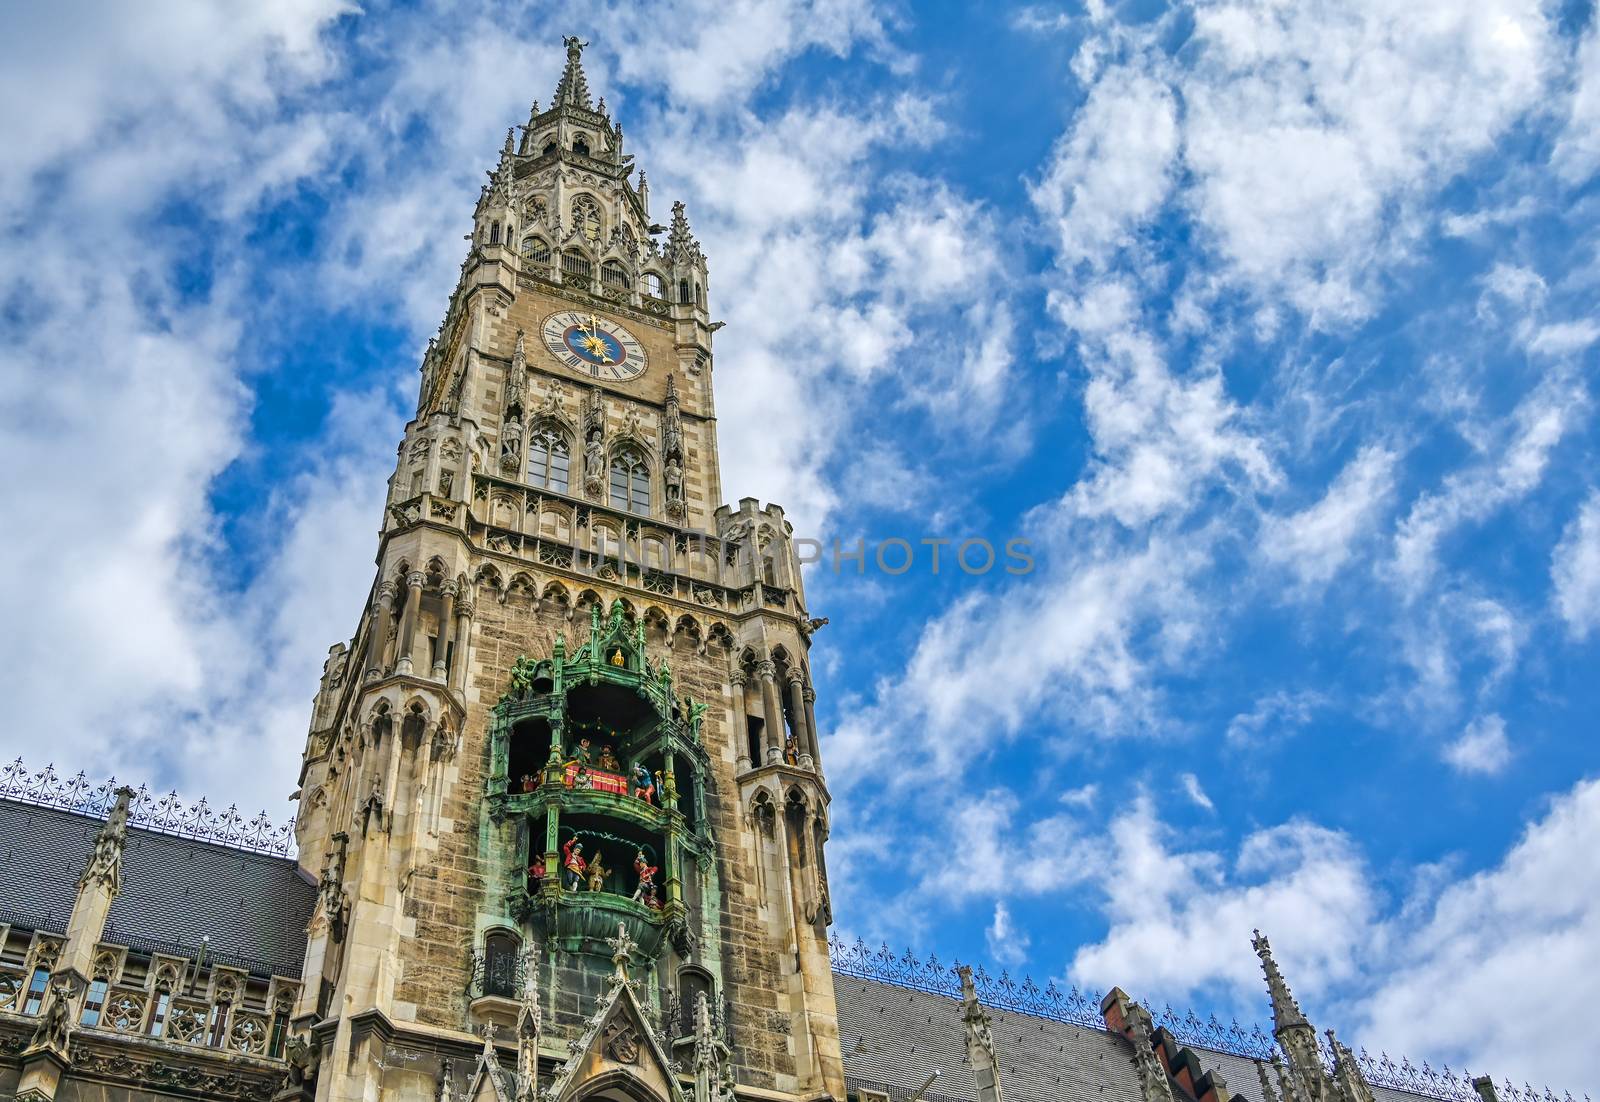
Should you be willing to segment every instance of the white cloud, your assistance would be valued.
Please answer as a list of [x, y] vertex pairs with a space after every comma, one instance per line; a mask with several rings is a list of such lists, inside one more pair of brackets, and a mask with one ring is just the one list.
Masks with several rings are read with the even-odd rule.
[[1358, 1039], [1370, 1048], [1429, 1054], [1436, 1066], [1442, 1060], [1503, 1078], [1577, 1086], [1592, 1081], [1597, 1034], [1592, 1022], [1593, 976], [1600, 973], [1600, 863], [1589, 858], [1600, 848], [1600, 781], [1586, 780], [1554, 801], [1546, 814], [1528, 826], [1521, 839], [1498, 865], [1446, 887], [1414, 926], [1395, 941], [1392, 965], [1375, 976], [1375, 993], [1358, 1001], [1366, 1019]]
[[1492, 775], [1501, 772], [1510, 761], [1511, 749], [1505, 731], [1504, 721], [1499, 715], [1489, 714], [1474, 719], [1457, 739], [1443, 750], [1444, 760], [1459, 772]]
[[1214, 803], [1204, 790], [1197, 775], [1191, 772], [1186, 772], [1180, 775], [1180, 782], [1186, 796], [1197, 806], [1208, 811], [1215, 811]]
[[1397, 455], [1381, 445], [1367, 445], [1350, 461], [1321, 500], [1299, 513], [1266, 519], [1261, 548], [1267, 559], [1292, 572], [1303, 585], [1323, 585], [1330, 581], [1353, 554], [1356, 544], [1372, 532], [1393, 493]]
[[1419, 203], [1478, 155], [1542, 97], [1548, 78], [1553, 27], [1538, 0], [1494, 0], [1466, 5], [1451, 0], [1278, 3], [1267, 0], [1244, 0], [1238, 3], [1198, 6], [1187, 51], [1194, 54], [1193, 66], [1177, 82], [1185, 108], [1182, 136], [1185, 164], [1195, 179], [1187, 204], [1237, 278], [1272, 301], [1282, 297], [1316, 321], [1338, 322], [1371, 312], [1374, 273], [1405, 256], [1426, 216]]
[[996, 901], [991, 922], [984, 933], [990, 957], [1004, 965], [1014, 967], [1026, 961], [1031, 938], [1014, 924], [1009, 910], [1003, 901]]
[[1378, 904], [1359, 853], [1344, 835], [1300, 820], [1248, 834], [1231, 860], [1216, 851], [1173, 849], [1171, 834], [1145, 798], [1113, 822], [1096, 886], [1103, 894], [1109, 928], [1103, 938], [1076, 950], [1069, 970], [1075, 981], [1101, 989], [1116, 984], [1134, 991], [1160, 993], [1162, 998], [1187, 996], [1203, 988], [1222, 987], [1241, 1005], [1258, 1004], [1261, 979], [1249, 941], [1252, 928], [1283, 932], [1273, 945], [1299, 993], [1314, 994], [1355, 975]]
[[1570, 184], [1579, 184], [1590, 178], [1600, 165], [1600, 23], [1591, 16], [1575, 57], [1577, 72], [1572, 95], [1567, 105], [1568, 113], [1566, 127], [1552, 154], [1552, 162], [1561, 176]]
[[1033, 204], [1055, 224], [1061, 261], [1068, 266], [1083, 262], [1100, 267], [1114, 250], [1129, 243], [1130, 234], [1164, 202], [1172, 186], [1178, 143], [1177, 108], [1169, 88], [1146, 74], [1148, 59], [1141, 58], [1138, 64], [1108, 69], [1094, 86], [1066, 136], [1058, 143], [1044, 176], [1031, 190]]
[[1274, 690], [1256, 700], [1249, 711], [1237, 714], [1229, 721], [1225, 736], [1228, 742], [1238, 745], [1248, 745], [1267, 740], [1280, 732], [1289, 732], [1309, 723], [1316, 709], [1326, 702], [1325, 694], [1315, 691]]
[[1439, 490], [1420, 497], [1400, 524], [1395, 540], [1393, 572], [1402, 589], [1413, 597], [1433, 578], [1441, 543], [1460, 526], [1480, 522], [1535, 489], [1541, 482], [1554, 449], [1577, 422], [1589, 399], [1584, 388], [1560, 374], [1549, 376], [1524, 398], [1493, 434], [1499, 438], [1497, 453], [1447, 476]]
[[1600, 624], [1600, 492], [1594, 492], [1584, 501], [1576, 517], [1569, 523], [1552, 555], [1551, 570], [1554, 603], [1572, 638], [1579, 640], [1587, 639]]

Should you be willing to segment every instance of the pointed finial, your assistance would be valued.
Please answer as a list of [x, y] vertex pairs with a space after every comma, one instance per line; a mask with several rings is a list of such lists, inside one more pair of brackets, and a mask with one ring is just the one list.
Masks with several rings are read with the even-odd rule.
[[960, 981], [963, 1001], [969, 1005], [978, 1001], [971, 966], [958, 964], [957, 970]]
[[624, 981], [628, 979], [626, 969], [633, 953], [638, 947], [629, 934], [625, 923], [619, 921], [617, 936], [605, 940], [613, 949], [612, 961], [615, 969], [614, 978]]
[[492, 1060], [497, 1059], [497, 1053], [493, 1044], [498, 1027], [492, 1020], [485, 1022], [482, 1028], [483, 1048], [483, 1055]]
[[563, 40], [567, 53], [567, 62], [555, 94], [554, 106], [572, 105], [586, 109], [590, 109], [590, 97], [581, 62], [581, 52], [589, 44], [573, 36], [566, 36]]
[[514, 151], [514, 127], [508, 127], [503, 145], [502, 152], [505, 155], [511, 155]]
[[1310, 1027], [1287, 985], [1273, 957], [1269, 941], [1257, 930], [1253, 930], [1252, 945], [1260, 960], [1267, 983], [1274, 1019], [1275, 1032], [1296, 1027]]

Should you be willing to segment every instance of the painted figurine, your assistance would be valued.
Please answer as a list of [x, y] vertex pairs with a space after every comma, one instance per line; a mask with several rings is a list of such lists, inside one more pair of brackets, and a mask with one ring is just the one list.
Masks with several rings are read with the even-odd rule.
[[619, 773], [621, 769], [620, 763], [616, 757], [610, 745], [604, 745], [601, 750], [598, 761], [598, 768], [603, 771], [614, 773]]
[[659, 868], [648, 864], [644, 853], [641, 849], [636, 854], [634, 865], [634, 870], [638, 878], [636, 890], [632, 897], [636, 901], [644, 901], [647, 905], [655, 906], [656, 890], [653, 877]]
[[577, 891], [582, 884], [587, 865], [582, 855], [582, 845], [575, 836], [565, 843], [562, 848], [563, 866], [566, 872], [566, 886], [568, 890]]
[[604, 890], [604, 879], [607, 872], [602, 863], [602, 855], [598, 850], [588, 865], [587, 874], [587, 887], [590, 892], [599, 892]]
[[586, 738], [581, 738], [578, 743], [575, 760], [581, 769], [585, 769], [592, 763], [592, 750], [590, 740]]
[[537, 779], [531, 774], [525, 774], [521, 778], [521, 789], [524, 793], [534, 791], [538, 783]]
[[536, 893], [541, 890], [547, 871], [544, 855], [538, 855], [528, 868], [527, 872], [529, 883], [529, 893]]
[[642, 799], [649, 803], [654, 804], [655, 800], [656, 784], [648, 768], [641, 762], [635, 762], [632, 777], [633, 785], [631, 794], [636, 798]]

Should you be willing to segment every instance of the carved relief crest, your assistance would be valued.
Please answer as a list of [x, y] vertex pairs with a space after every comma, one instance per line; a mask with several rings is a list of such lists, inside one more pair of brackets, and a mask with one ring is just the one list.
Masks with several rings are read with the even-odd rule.
[[639, 1046], [637, 1037], [631, 1025], [625, 1022], [618, 1021], [613, 1023], [612, 1029], [605, 1046], [605, 1053], [608, 1058], [618, 1063], [633, 1064], [637, 1062], [639, 1055]]

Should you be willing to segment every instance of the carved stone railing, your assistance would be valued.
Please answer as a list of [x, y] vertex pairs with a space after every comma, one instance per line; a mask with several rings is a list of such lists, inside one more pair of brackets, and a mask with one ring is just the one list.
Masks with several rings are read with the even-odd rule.
[[[957, 962], [947, 966], [934, 955], [923, 961], [908, 951], [897, 956], [885, 944], [875, 951], [859, 938], [850, 944], [835, 936], [830, 939], [831, 968], [839, 975], [866, 979], [954, 999], [962, 998]], [[978, 965], [972, 972], [979, 1000], [988, 1008], [1015, 1012], [1100, 1030], [1106, 1029], [1100, 1010], [1101, 994], [1072, 986], [1064, 990], [1051, 981], [1041, 988], [1025, 975], [1019, 983], [1003, 970], [997, 978]], [[1417, 1066], [1404, 1057], [1397, 1062], [1384, 1053], [1372, 1057], [1363, 1047], [1355, 1056], [1368, 1083], [1448, 1102], [1481, 1102], [1468, 1071], [1454, 1072], [1447, 1064], [1436, 1070], [1426, 1061]], [[1150, 1007], [1157, 1025], [1163, 1026], [1184, 1044], [1253, 1059], [1269, 1060], [1278, 1053], [1274, 1039], [1257, 1024], [1245, 1029], [1235, 1020], [1224, 1026], [1213, 1014], [1202, 1019], [1192, 1011], [1180, 1013], [1167, 1004], [1158, 1012]], [[1570, 1093], [1559, 1094], [1524, 1083], [1520, 1088], [1507, 1081], [1497, 1088], [1501, 1102], [1577, 1102]], [[1323, 1059], [1331, 1067], [1333, 1056], [1323, 1042]]]
[[[254, 852], [293, 858], [295, 854], [295, 820], [275, 825], [264, 811], [248, 819], [234, 805], [215, 811], [204, 798], [187, 804], [174, 790], [162, 797], [140, 786], [130, 804], [128, 823], [142, 829]], [[0, 798], [104, 818], [115, 803], [118, 783], [114, 777], [98, 783], [89, 781], [82, 770], [74, 775], [59, 774], [51, 763], [38, 772], [29, 771], [20, 757], [0, 768]]]

